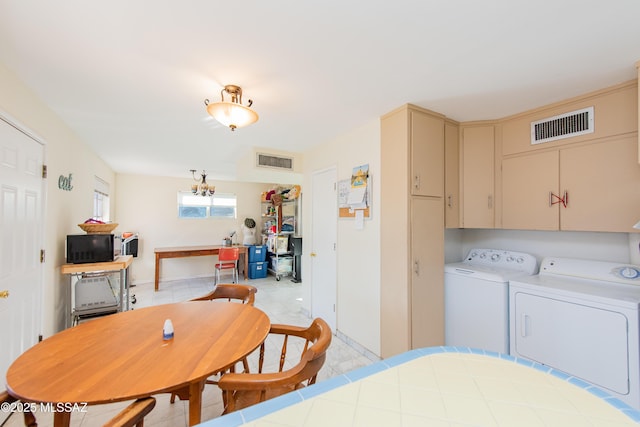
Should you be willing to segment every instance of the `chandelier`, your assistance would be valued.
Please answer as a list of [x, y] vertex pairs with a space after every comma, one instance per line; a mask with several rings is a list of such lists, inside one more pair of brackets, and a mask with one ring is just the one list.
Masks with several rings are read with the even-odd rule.
[[[239, 86], [233, 85], [226, 85], [221, 91], [221, 102], [210, 103], [208, 99], [204, 101], [208, 113], [223, 125], [228, 127], [233, 131], [237, 128], [243, 127], [258, 121], [258, 114], [250, 108], [253, 102], [252, 100], [248, 100], [247, 106], [242, 105], [242, 90]], [[231, 97], [231, 101], [224, 101], [224, 95], [226, 93]]]
[[204, 169], [201, 174], [201, 178], [196, 178], [195, 174], [196, 170], [190, 170], [194, 179], [198, 183], [191, 186], [191, 190], [194, 195], [208, 196], [212, 196], [215, 192], [215, 186], [207, 184], [206, 179], [207, 175]]

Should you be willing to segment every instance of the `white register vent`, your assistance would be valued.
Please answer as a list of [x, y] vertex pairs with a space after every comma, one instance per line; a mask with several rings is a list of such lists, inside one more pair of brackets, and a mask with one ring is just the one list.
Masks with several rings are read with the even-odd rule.
[[531, 144], [533, 145], [586, 134], [594, 132], [594, 107], [592, 106], [583, 109], [536, 121], [531, 123]]

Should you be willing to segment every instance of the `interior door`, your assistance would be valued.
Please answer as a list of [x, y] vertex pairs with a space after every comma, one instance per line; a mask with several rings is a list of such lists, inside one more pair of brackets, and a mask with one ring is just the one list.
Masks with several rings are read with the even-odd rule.
[[5, 121], [0, 116], [0, 233], [2, 237], [0, 242], [0, 340], [2, 347], [0, 354], [0, 375], [3, 380], [11, 362], [24, 351], [36, 343], [41, 330], [41, 319], [42, 265], [40, 261], [40, 250], [42, 246], [43, 222], [43, 187], [42, 170], [44, 150], [41, 144]]
[[311, 263], [311, 311], [313, 317], [321, 317], [328, 323], [335, 333], [337, 325], [336, 316], [337, 282], [336, 259], [337, 223], [337, 196], [336, 191], [337, 173], [335, 167], [327, 170], [314, 173], [312, 179], [312, 233], [310, 259]]

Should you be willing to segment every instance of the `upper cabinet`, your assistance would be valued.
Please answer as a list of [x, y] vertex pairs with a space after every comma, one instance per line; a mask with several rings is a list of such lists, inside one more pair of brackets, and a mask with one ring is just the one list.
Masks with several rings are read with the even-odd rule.
[[462, 126], [462, 191], [463, 195], [462, 210], [462, 227], [467, 228], [494, 228], [494, 207], [495, 203], [494, 186], [495, 163], [494, 138], [494, 126], [490, 124]]
[[460, 168], [459, 127], [458, 123], [447, 120], [445, 124], [444, 136], [445, 140], [445, 224], [446, 228], [460, 228]]
[[[501, 206], [498, 224], [507, 229], [633, 232], [640, 207], [640, 166], [638, 162], [638, 84], [634, 81], [608, 88], [567, 101], [542, 108], [500, 121], [501, 131], [501, 167], [495, 169], [500, 174]], [[583, 114], [587, 114], [593, 125], [588, 132], [579, 132], [569, 137], [552, 138], [546, 141], [533, 141], [532, 125], [543, 122], [554, 132], [561, 134], [574, 128], [573, 122], [565, 126], [566, 118]]]
[[[638, 109], [638, 122], [640, 125], [640, 85], [639, 83], [638, 86], [637, 93]], [[636, 62], [636, 64], [638, 71], [638, 82], [640, 83], [640, 61]], [[639, 138], [638, 142], [639, 146], [639, 152], [638, 161], [640, 164], [640, 131], [639, 133]]]
[[640, 211], [640, 166], [637, 161], [638, 155], [637, 135], [633, 134], [577, 146], [566, 146], [560, 149], [511, 157], [502, 161], [502, 224], [503, 228], [545, 230], [631, 232]]
[[410, 145], [411, 155], [410, 159], [411, 171], [411, 195], [443, 197], [444, 189], [444, 120], [442, 116], [428, 113], [418, 110], [410, 110]]

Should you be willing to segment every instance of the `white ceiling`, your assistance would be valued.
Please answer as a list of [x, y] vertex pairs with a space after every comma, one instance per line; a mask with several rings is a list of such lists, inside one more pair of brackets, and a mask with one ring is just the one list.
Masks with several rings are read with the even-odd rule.
[[[460, 121], [498, 118], [637, 78], [635, 64], [640, 58], [640, 0], [386, 0], [265, 1], [261, 0], [114, 0], [102, 3], [95, 0], [1, 0], [0, 5], [0, 62], [15, 73], [117, 172], [190, 177], [188, 169], [205, 169], [216, 179], [234, 179], [235, 160], [259, 146], [298, 153], [362, 125], [409, 101]], [[206, 115], [204, 99], [219, 100], [221, 86], [234, 83], [243, 87], [243, 100], [252, 99], [261, 119], [254, 125], [231, 132]]]

